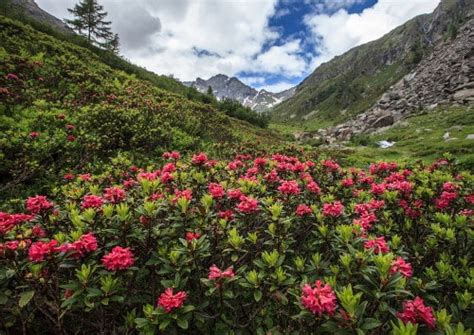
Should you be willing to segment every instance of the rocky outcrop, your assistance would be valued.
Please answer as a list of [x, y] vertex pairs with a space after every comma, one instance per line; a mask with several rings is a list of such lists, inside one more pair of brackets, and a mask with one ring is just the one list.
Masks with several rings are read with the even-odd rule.
[[440, 105], [465, 104], [474, 104], [474, 19], [470, 19], [459, 31], [455, 39], [448, 41], [442, 41], [436, 45], [430, 55], [422, 60], [414, 70], [390, 88], [376, 103], [371, 109], [359, 115], [354, 119], [329, 129], [327, 136], [340, 140], [347, 140], [356, 134], [373, 132], [381, 128], [388, 127], [417, 111], [423, 109], [432, 109]]
[[186, 85], [195, 87], [199, 91], [205, 93], [211, 87], [215, 96], [220, 100], [227, 98], [239, 101], [239, 102], [257, 112], [263, 112], [294, 95], [294, 87], [278, 93], [269, 92], [263, 89], [260, 91], [246, 85], [238, 79], [234, 77], [229, 77], [222, 74], [218, 74], [206, 80], [199, 78], [192, 82], [182, 82]]
[[37, 3], [33, 0], [10, 0], [13, 5], [18, 7], [28, 16], [32, 18], [41, 23], [46, 24], [64, 33], [68, 33], [72, 34], [75, 32], [70, 28], [68, 27], [66, 23], [45, 11], [39, 7]]

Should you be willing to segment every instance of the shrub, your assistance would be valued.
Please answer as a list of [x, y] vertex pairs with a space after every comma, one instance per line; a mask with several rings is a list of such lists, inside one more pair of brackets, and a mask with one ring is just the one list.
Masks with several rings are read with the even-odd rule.
[[473, 251], [474, 178], [445, 159], [430, 165], [399, 166], [395, 163], [380, 162], [371, 165], [367, 171], [341, 167], [331, 160], [317, 161], [279, 154], [252, 159], [251, 155], [237, 155], [233, 161], [217, 161], [201, 152], [189, 160], [176, 153], [165, 153], [168, 163], [143, 169], [128, 165], [99, 175], [82, 174], [66, 178], [50, 197], [39, 196], [27, 199], [24, 207], [0, 213], [0, 315], [3, 331], [35, 333], [230, 333], [251, 333], [406, 334], [425, 333], [470, 334], [472, 312]]

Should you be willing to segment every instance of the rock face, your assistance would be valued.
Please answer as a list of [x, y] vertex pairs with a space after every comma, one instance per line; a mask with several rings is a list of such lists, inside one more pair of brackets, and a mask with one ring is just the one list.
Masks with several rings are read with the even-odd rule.
[[355, 134], [369, 133], [384, 127], [390, 126], [414, 112], [423, 109], [431, 109], [440, 105], [465, 104], [474, 104], [474, 17], [462, 26], [454, 40], [446, 41], [441, 40], [434, 48], [430, 55], [422, 60], [415, 69], [390, 88], [375, 104], [371, 109], [359, 115], [354, 119], [328, 130], [328, 137], [334, 137], [338, 140], [347, 140]]
[[239, 101], [239, 102], [257, 112], [262, 112], [267, 110], [277, 104], [292, 96], [294, 92], [294, 88], [289, 89], [278, 93], [273, 93], [263, 90], [258, 91], [255, 89], [244, 84], [238, 79], [234, 77], [229, 78], [228, 76], [222, 74], [218, 74], [206, 80], [198, 78], [193, 82], [184, 82], [185, 85], [194, 87], [199, 91], [204, 93], [211, 87], [215, 96], [220, 100], [227, 98]]
[[75, 32], [70, 28], [68, 27], [66, 23], [52, 15], [48, 13], [39, 7], [34, 0], [11, 0], [12, 4], [19, 7], [25, 11], [25, 14], [42, 23], [51, 26], [56, 29], [64, 33], [69, 33], [73, 34]]

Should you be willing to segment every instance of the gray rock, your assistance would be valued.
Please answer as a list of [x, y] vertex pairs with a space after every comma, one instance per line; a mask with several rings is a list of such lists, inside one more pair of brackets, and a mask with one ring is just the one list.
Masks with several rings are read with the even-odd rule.
[[369, 125], [373, 128], [376, 128], [385, 127], [393, 124], [394, 122], [394, 118], [391, 114], [387, 114], [382, 116], [377, 119], [371, 124]]
[[446, 141], [447, 140], [450, 138], [450, 133], [448, 132], [446, 132], [443, 136], [442, 138]]
[[474, 134], [468, 134], [466, 137], [466, 139], [473, 140], [474, 140]]
[[474, 89], [462, 89], [464, 90], [457, 91], [454, 95], [453, 97], [454, 99], [459, 101], [468, 100], [474, 101]]

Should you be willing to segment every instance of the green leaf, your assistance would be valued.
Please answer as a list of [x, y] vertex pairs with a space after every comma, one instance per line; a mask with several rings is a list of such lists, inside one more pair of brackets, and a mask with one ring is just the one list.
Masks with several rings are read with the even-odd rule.
[[185, 319], [178, 319], [177, 322], [178, 326], [183, 329], [187, 329], [188, 327], [188, 321]]
[[259, 302], [261, 300], [262, 296], [262, 292], [258, 290], [256, 291], [254, 291], [254, 298], [256, 302]]
[[35, 292], [36, 291], [33, 290], [29, 291], [25, 291], [20, 294], [19, 305], [20, 308], [22, 308], [28, 304], [34, 296]]
[[368, 318], [366, 319], [365, 319], [363, 324], [361, 327], [361, 329], [366, 330], [368, 330], [376, 328], [383, 324], [379, 320], [372, 318]]

